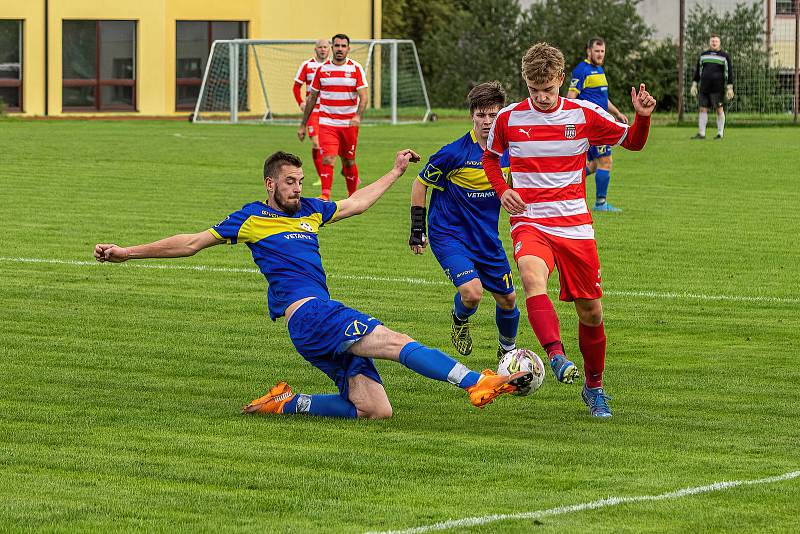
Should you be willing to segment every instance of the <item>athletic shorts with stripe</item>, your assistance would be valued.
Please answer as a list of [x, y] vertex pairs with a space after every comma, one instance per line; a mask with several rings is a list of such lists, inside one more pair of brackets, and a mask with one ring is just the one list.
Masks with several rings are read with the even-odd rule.
[[518, 225], [512, 232], [515, 259], [518, 264], [521, 257], [529, 255], [538, 257], [545, 261], [550, 272], [555, 268], [559, 270], [560, 292], [560, 300], [570, 302], [576, 299], [599, 299], [602, 295], [600, 265], [595, 239], [569, 239], [548, 234], [531, 225]]
[[378, 326], [382, 324], [380, 320], [348, 307], [338, 301], [313, 298], [296, 309], [287, 325], [290, 337], [298, 353], [311, 364], [322, 371], [336, 384], [342, 398], [348, 398], [349, 390], [349, 377], [361, 374], [380, 384], [382, 381], [372, 359], [355, 355], [349, 352], [349, 348], [356, 342], [370, 333]]
[[340, 127], [323, 124], [319, 126], [319, 141], [323, 156], [339, 156], [346, 159], [355, 159], [357, 146], [359, 128], [356, 126]]

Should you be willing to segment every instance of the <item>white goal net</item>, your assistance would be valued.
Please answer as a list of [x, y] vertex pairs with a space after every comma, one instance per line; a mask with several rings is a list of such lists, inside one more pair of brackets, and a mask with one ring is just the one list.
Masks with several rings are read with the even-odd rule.
[[[258, 40], [239, 39], [214, 41], [204, 74], [202, 86], [192, 119], [195, 122], [219, 122], [232, 123], [245, 122], [300, 121], [301, 115], [293, 94], [294, 79], [300, 65], [314, 54], [315, 40]], [[430, 105], [415, 45], [412, 40], [352, 40], [349, 56], [364, 67], [369, 87], [369, 100], [363, 122], [383, 122], [395, 124], [409, 122], [422, 122], [430, 118]]]

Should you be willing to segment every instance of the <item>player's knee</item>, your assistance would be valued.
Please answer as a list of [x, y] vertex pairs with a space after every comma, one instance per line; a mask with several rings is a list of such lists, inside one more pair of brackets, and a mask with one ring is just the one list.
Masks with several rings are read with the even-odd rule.
[[387, 404], [384, 406], [375, 407], [367, 411], [359, 411], [358, 416], [362, 418], [377, 420], [382, 419], [387, 419], [392, 417], [393, 413], [391, 405]]
[[350, 159], [344, 158], [342, 160], [342, 165], [346, 167], [350, 167], [354, 165], [356, 163], [354, 159]]
[[370, 419], [387, 419], [392, 417], [393, 413], [392, 407], [388, 400], [389, 399], [370, 399], [356, 404], [357, 414], [359, 418]]
[[462, 302], [466, 308], [474, 308], [478, 306], [481, 300], [483, 289], [482, 285], [478, 282], [477, 284], [470, 284], [467, 286], [462, 286], [459, 290]]
[[603, 321], [602, 306], [599, 300], [593, 300], [575, 306], [578, 314], [580, 322], [588, 326], [599, 326]]
[[503, 309], [511, 309], [515, 307], [516, 303], [516, 296], [515, 291], [511, 293], [506, 295], [499, 295], [499, 294], [495, 296], [497, 304]]
[[324, 165], [334, 165], [335, 163], [335, 156], [332, 156], [327, 155], [323, 156], [322, 161]]
[[602, 170], [610, 171], [612, 166], [612, 161], [611, 157], [603, 157], [598, 160], [597, 164], [597, 168], [601, 169]]
[[528, 273], [522, 276], [523, 287], [524, 287], [526, 298], [537, 295], [546, 293], [547, 287], [547, 278], [537, 273]]

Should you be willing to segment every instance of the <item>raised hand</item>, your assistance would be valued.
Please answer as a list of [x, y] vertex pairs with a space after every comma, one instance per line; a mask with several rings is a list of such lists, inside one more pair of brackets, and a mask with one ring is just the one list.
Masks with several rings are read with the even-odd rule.
[[115, 244], [95, 244], [94, 256], [98, 262], [103, 262], [120, 263], [126, 261], [129, 257], [128, 250]]
[[656, 104], [655, 98], [647, 91], [644, 83], [640, 83], [638, 93], [634, 87], [631, 88], [631, 97], [632, 103], [637, 115], [644, 116], [650, 116], [655, 108]]
[[405, 149], [397, 152], [394, 168], [402, 174], [405, 172], [410, 162], [415, 162], [415, 163], [420, 161], [420, 157], [417, 153], [410, 149]]

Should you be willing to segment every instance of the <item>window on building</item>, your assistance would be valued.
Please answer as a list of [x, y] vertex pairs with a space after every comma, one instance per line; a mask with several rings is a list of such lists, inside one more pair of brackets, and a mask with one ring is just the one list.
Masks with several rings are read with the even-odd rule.
[[22, 59], [22, 20], [0, 20], [0, 98], [3, 102], [6, 110], [11, 111], [22, 111], [22, 82], [23, 78]]
[[227, 21], [177, 21], [176, 28], [176, 110], [189, 110], [194, 109], [201, 87], [204, 70], [206, 66], [212, 43], [216, 40], [247, 38], [247, 22]]
[[130, 111], [136, 108], [135, 91], [136, 87], [135, 48], [136, 22], [130, 21], [64, 20], [62, 36], [62, 106], [65, 111]]
[[795, 0], [776, 0], [776, 15], [795, 15], [797, 12], [797, 4]]

